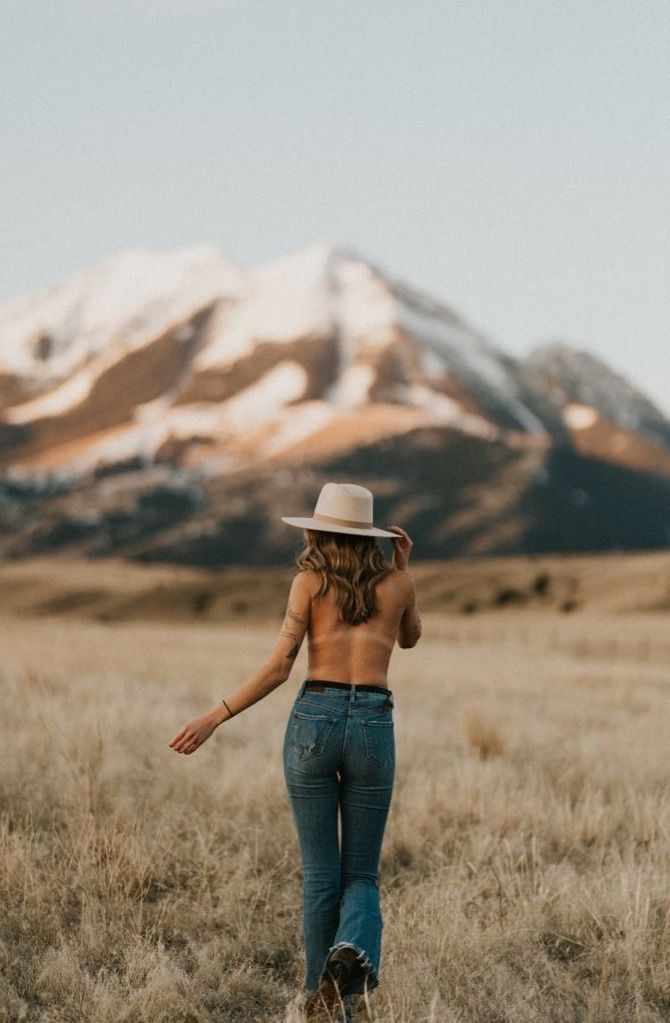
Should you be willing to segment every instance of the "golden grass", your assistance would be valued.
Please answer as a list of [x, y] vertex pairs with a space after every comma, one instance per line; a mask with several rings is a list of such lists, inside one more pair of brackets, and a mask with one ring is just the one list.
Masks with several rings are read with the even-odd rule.
[[[566, 616], [547, 612], [507, 612], [502, 632], [500, 615], [453, 623], [427, 612], [420, 646], [394, 654], [390, 681], [396, 698], [397, 781], [382, 856], [382, 896], [385, 919], [381, 985], [369, 999], [375, 1023], [642, 1023], [670, 1019], [670, 821], [668, 753], [670, 673], [658, 616]], [[288, 684], [215, 733], [193, 757], [178, 756], [167, 745], [177, 728], [247, 678], [272, 646], [273, 624], [105, 623], [53, 617], [31, 620], [3, 619], [3, 763], [0, 792], [0, 1020], [48, 1023], [202, 1023], [295, 1023], [302, 972], [299, 856], [280, 765], [284, 723], [306, 663], [304, 650]], [[644, 659], [608, 653], [607, 634], [631, 631], [646, 639]]]

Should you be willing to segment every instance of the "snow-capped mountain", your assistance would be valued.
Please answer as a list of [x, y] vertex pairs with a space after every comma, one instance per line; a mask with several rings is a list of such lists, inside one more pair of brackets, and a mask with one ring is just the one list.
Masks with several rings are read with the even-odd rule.
[[[390, 279], [353, 252], [318, 244], [243, 275], [214, 249], [167, 254], [126, 253], [34, 300], [12, 304], [0, 313], [0, 363], [6, 376], [4, 423], [28, 428], [6, 452], [6, 461], [33, 470], [85, 471], [138, 453], [151, 459], [166, 445], [186, 442], [188, 462], [242, 464], [282, 453], [309, 439], [318, 447], [330, 444], [324, 433], [361, 415], [366, 426], [385, 435], [412, 424], [443, 423], [492, 438], [503, 428], [542, 435], [546, 428], [524, 397], [514, 362], [497, 350], [450, 309]], [[25, 398], [16, 402], [17, 387]]]
[[[307, 479], [328, 466], [369, 475], [379, 451], [393, 447], [400, 464], [421, 436], [428, 443], [436, 466], [466, 445], [480, 471], [495, 452], [489, 485], [513, 517], [513, 500], [530, 480], [541, 480], [554, 451], [566, 451], [631, 472], [670, 478], [670, 422], [641, 394], [594, 357], [563, 344], [543, 345], [521, 361], [503, 352], [446, 305], [394, 278], [351, 249], [318, 243], [249, 271], [236, 266], [215, 246], [197, 246], [171, 252], [129, 250], [85, 271], [51, 290], [0, 306], [0, 469], [5, 475], [5, 505], [12, 511], [32, 488], [49, 489], [47, 504], [71, 516], [72, 492], [85, 509], [86, 536], [106, 521], [108, 502], [130, 492], [135, 503], [158, 485], [187, 497], [167, 539], [160, 506], [153, 508], [162, 544], [180, 543], [185, 529], [213, 529], [235, 487], [289, 471]], [[435, 506], [435, 480], [424, 479], [423, 512]], [[493, 519], [478, 513], [467, 529], [483, 535]], [[251, 492], [233, 502], [234, 509], [263, 500]], [[494, 477], [507, 461], [518, 468], [503, 481]], [[14, 486], [23, 497], [6, 497]]]

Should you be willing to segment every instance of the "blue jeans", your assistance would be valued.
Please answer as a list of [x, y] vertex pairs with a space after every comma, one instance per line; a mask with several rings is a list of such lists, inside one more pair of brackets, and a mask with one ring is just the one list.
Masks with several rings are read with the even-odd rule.
[[[303, 870], [303, 932], [306, 960], [305, 992], [310, 993], [317, 989], [329, 952], [339, 945], [354, 945], [368, 974], [351, 987], [351, 994], [377, 987], [381, 950], [382, 917], [379, 894], [379, 862], [385, 826], [392, 795], [395, 766], [392, 692], [380, 688], [379, 692], [328, 688], [326, 681], [323, 692], [301, 687], [287, 722], [283, 751], [284, 773], [299, 840]], [[342, 841], [338, 839], [338, 819]]]

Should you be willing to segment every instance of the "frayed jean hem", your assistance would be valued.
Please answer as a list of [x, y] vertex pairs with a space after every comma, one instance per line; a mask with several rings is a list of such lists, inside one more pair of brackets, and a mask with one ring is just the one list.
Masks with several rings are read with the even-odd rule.
[[365, 973], [360, 978], [347, 988], [347, 995], [358, 994], [362, 994], [371, 991], [379, 985], [379, 980], [376, 972], [369, 957], [363, 949], [353, 943], [345, 941], [340, 941], [329, 948], [328, 957], [337, 950], [343, 948], [352, 948], [355, 952], [358, 960]]

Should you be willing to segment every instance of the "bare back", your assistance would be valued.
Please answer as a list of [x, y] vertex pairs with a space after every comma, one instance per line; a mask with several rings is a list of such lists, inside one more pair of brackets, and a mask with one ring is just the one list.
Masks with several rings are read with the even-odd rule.
[[408, 607], [412, 590], [408, 585], [407, 573], [395, 569], [377, 584], [375, 591], [376, 613], [369, 621], [353, 626], [339, 620], [332, 586], [323, 597], [315, 598], [321, 582], [317, 572], [308, 572], [311, 594], [308, 634], [308, 678], [386, 686], [389, 662], [403, 616]]

